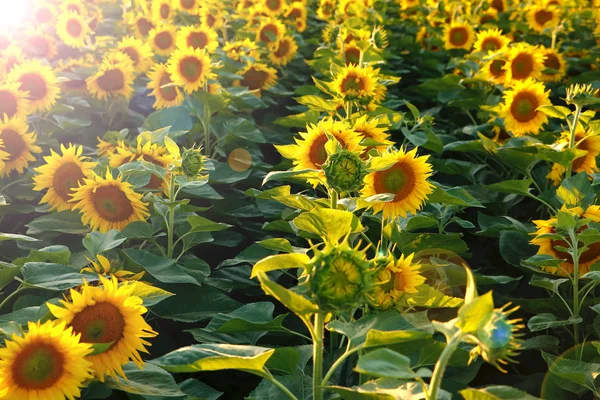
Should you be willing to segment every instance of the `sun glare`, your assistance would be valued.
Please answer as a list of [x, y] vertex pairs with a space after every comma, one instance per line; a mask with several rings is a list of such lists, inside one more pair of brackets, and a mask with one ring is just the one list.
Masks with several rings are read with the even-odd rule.
[[0, 31], [8, 31], [9, 33], [15, 28], [19, 26], [26, 18], [28, 14], [32, 12], [31, 1], [29, 0], [0, 0]]

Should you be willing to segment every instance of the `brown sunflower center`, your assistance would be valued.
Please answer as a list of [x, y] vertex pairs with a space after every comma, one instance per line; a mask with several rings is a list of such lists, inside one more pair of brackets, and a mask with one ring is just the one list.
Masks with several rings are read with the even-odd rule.
[[553, 15], [552, 11], [544, 10], [539, 10], [535, 12], [534, 17], [535, 21], [539, 24], [543, 26], [544, 25], [548, 22], [552, 20], [553, 16]]
[[532, 55], [525, 53], [521, 53], [516, 56], [513, 60], [511, 64], [511, 70], [513, 78], [521, 80], [529, 77], [533, 70], [534, 61]]
[[535, 94], [527, 92], [518, 92], [515, 96], [511, 105], [510, 110], [511, 114], [513, 118], [520, 122], [527, 122], [535, 118], [538, 112], [535, 110], [539, 107], [539, 103]]
[[161, 78], [159, 82], [159, 92], [163, 99], [170, 102], [175, 100], [177, 96], [177, 89], [173, 86], [163, 87], [161, 86], [167, 85], [173, 83], [169, 75], [165, 73]]
[[485, 50], [492, 51], [500, 49], [502, 45], [499, 39], [494, 37], [489, 37], [491, 38], [486, 38], [482, 43], [482, 49]]
[[284, 40], [280, 42], [278, 47], [275, 53], [274, 53], [276, 57], [280, 57], [278, 58], [285, 57], [290, 51], [290, 43], [286, 40]]
[[50, 387], [60, 380], [65, 370], [65, 357], [53, 344], [40, 341], [36, 341], [28, 344], [25, 348], [21, 350], [12, 366], [11, 370], [14, 381], [20, 388], [30, 390], [42, 390]]
[[137, 20], [136, 24], [139, 31], [143, 36], [148, 35], [148, 34], [154, 27], [153, 23], [149, 20], [143, 17]]
[[498, 77], [502, 76], [505, 72], [504, 67], [506, 63], [504, 60], [495, 60], [490, 63], [489, 71], [494, 77]]
[[81, 341], [87, 343], [109, 343], [114, 342], [113, 346], [124, 336], [125, 320], [119, 308], [113, 304], [108, 302], [99, 302], [93, 305], [88, 306], [75, 315], [71, 323], [74, 331], [81, 334]]
[[22, 155], [22, 153], [26, 150], [27, 146], [21, 135], [17, 132], [10, 129], [5, 130], [1, 131], [0, 135], [0, 139], [2, 139], [4, 144], [5, 150], [9, 155], [8, 162], [13, 161]]
[[365, 84], [364, 79], [360, 77], [353, 73], [349, 73], [346, 77], [344, 77], [341, 83], [340, 88], [343, 93], [351, 92], [357, 92], [365, 89]]
[[43, 77], [36, 73], [27, 73], [20, 76], [19, 81], [21, 84], [20, 89], [24, 91], [29, 92], [29, 98], [34, 101], [36, 101], [44, 98], [48, 90], [46, 82]]
[[394, 165], [390, 168], [384, 171], [376, 172], [374, 182], [375, 190], [377, 194], [388, 193], [395, 194], [394, 201], [399, 201], [403, 199], [412, 192], [415, 186], [415, 178], [414, 173], [410, 166], [405, 163], [399, 162]]
[[67, 11], [69, 11], [77, 13], [77, 14], [81, 14], [81, 11], [78, 5], [74, 4], [69, 4], [67, 7]]
[[19, 61], [16, 56], [7, 56], [5, 60], [5, 73], [7, 73], [11, 71], [17, 63]]
[[269, 76], [267, 72], [256, 70], [255, 68], [251, 68], [243, 74], [243, 79], [241, 82], [241, 86], [247, 86], [250, 90], [254, 90], [261, 89], [265, 85], [267, 81]]
[[589, 152], [583, 156], [577, 158], [573, 161], [572, 165], [572, 169], [577, 172], [581, 172], [585, 170], [586, 165], [590, 161], [595, 162], [595, 156], [598, 155], [591, 151], [593, 151], [588, 140], [582, 140], [584, 137], [580, 134], [576, 134], [577, 149]]
[[134, 66], [135, 66], [139, 63], [140, 57], [139, 53], [136, 48], [131, 47], [128, 47], [121, 49], [121, 52], [127, 55], [133, 62]]
[[491, 7], [495, 9], [499, 12], [503, 12], [504, 10], [504, 1], [502, 0], [493, 0], [491, 3]]
[[203, 72], [203, 62], [199, 59], [193, 56], [183, 57], [179, 62], [179, 72], [184, 78], [190, 82], [196, 82], [201, 76]]
[[481, 16], [480, 20], [480, 24], [484, 24], [489, 23], [495, 20], [495, 16], [493, 14], [489, 14], [489, 13]]
[[98, 87], [104, 91], [109, 92], [117, 91], [123, 89], [125, 84], [125, 80], [124, 75], [122, 71], [118, 69], [111, 69], [106, 71], [97, 79], [97, 83]]
[[92, 200], [95, 210], [100, 217], [111, 222], [118, 222], [127, 220], [134, 212], [131, 202], [127, 196], [119, 187], [112, 185], [108, 186], [98, 187], [92, 196]]
[[205, 21], [207, 26], [212, 27], [216, 24], [217, 20], [216, 17], [211, 14], [207, 14], [205, 17]]
[[274, 41], [277, 37], [279, 33], [279, 30], [276, 25], [272, 24], [267, 24], [261, 29], [260, 34], [260, 40], [264, 42], [270, 42]]
[[352, 48], [347, 48], [345, 51], [345, 60], [346, 65], [353, 64], [358, 64], [360, 60], [360, 49], [356, 47], [350, 47]]
[[267, 0], [266, 4], [269, 9], [275, 11], [279, 10], [281, 7], [281, 1], [279, 0]]
[[164, 31], [165, 32], [161, 32], [156, 35], [154, 40], [156, 45], [159, 49], [164, 50], [168, 49], [172, 46], [173, 42], [173, 38], [170, 32]]
[[469, 38], [469, 34], [467, 29], [464, 27], [455, 27], [450, 30], [449, 36], [449, 40], [452, 45], [457, 46], [462, 46], [466, 44]]
[[77, 37], [81, 34], [83, 29], [79, 21], [75, 19], [69, 19], [66, 24], [66, 31], [73, 37]]
[[27, 47], [27, 53], [34, 56], [38, 56], [42, 57], [48, 55], [50, 52], [50, 44], [47, 39], [42, 36], [32, 36], [27, 39], [28, 46]]
[[53, 179], [53, 188], [58, 196], [65, 201], [69, 201], [71, 198], [71, 193], [72, 189], [77, 188], [79, 183], [83, 182], [84, 175], [79, 165], [73, 162], [69, 162], [62, 165], [55, 171]]
[[46, 23], [51, 21], [53, 16], [52, 13], [49, 8], [45, 7], [42, 7], [37, 10], [36, 9], [35, 17], [36, 21], [40, 23]]
[[162, 19], [167, 19], [169, 16], [170, 12], [170, 8], [168, 4], [162, 4], [160, 7], [160, 15]]
[[[308, 157], [311, 163], [317, 167], [321, 167], [327, 160], [328, 156], [326, 151], [325, 146], [329, 138], [323, 133], [315, 139], [311, 145], [309, 150]], [[343, 140], [336, 136], [337, 141], [341, 144], [342, 147], [345, 147], [345, 143]]]
[[547, 54], [544, 62], [544, 66], [548, 68], [551, 68], [555, 70], [559, 70], [561, 66], [558, 57], [554, 54]]
[[195, 49], [204, 49], [207, 45], [209, 41], [208, 38], [207, 34], [204, 32], [192, 32], [188, 35], [187, 40], [187, 44], [189, 47], [193, 47]]
[[188, 10], [192, 8], [195, 4], [195, 0], [180, 0], [180, 4], [182, 8]]
[[302, 11], [298, 8], [294, 8], [288, 12], [288, 18], [293, 19], [297, 19], [301, 17], [302, 15]]
[[[579, 263], [582, 264], [589, 263], [595, 261], [600, 255], [600, 243], [595, 243], [588, 245], [588, 249], [580, 255]], [[561, 246], [567, 248], [570, 246], [566, 241], [560, 240], [551, 240], [552, 247], [556, 253], [556, 258], [565, 259], [572, 264], [573, 262], [571, 255], [566, 252], [560, 251], [556, 249], [557, 246]], [[585, 225], [578, 230], [578, 234], [579, 233], [587, 229], [589, 226]], [[580, 243], [580, 247], [583, 247], [583, 243]], [[554, 228], [552, 233], [556, 233]]]
[[4, 116], [5, 113], [10, 119], [16, 114], [17, 110], [17, 99], [14, 94], [9, 91], [5, 90], [0, 90], [0, 116]]

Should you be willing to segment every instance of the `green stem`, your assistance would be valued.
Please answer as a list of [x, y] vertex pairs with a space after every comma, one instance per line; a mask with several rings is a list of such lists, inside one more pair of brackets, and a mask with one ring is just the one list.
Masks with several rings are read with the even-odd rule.
[[[574, 117], [573, 122], [570, 127], [570, 132], [569, 149], [573, 148], [576, 143], [576, 131], [580, 117], [581, 117], [582, 110], [581, 106], [577, 105], [576, 104], [576, 108]], [[571, 177], [572, 169], [572, 162], [570, 162], [567, 167], [565, 177], [567, 179]]]
[[279, 381], [268, 371], [265, 375], [259, 375], [262, 376], [268, 380], [276, 386], [283, 392], [287, 395], [286, 396], [293, 400], [298, 400], [298, 398], [284, 385]]
[[324, 323], [325, 313], [319, 312], [315, 314], [314, 324], [313, 345], [313, 400], [323, 400], [323, 388], [322, 384], [323, 378], [323, 347]]
[[17, 294], [21, 292], [24, 288], [23, 286], [19, 286], [16, 290], [5, 298], [0, 304], [0, 311], [2, 311], [6, 305], [8, 305], [10, 300], [12, 300]]
[[338, 194], [336, 190], [334, 189], [330, 189], [331, 208], [332, 209], [337, 209]]
[[433, 375], [430, 382], [428, 400], [437, 400], [437, 397], [446, 367], [451, 357], [460, 343], [462, 338], [462, 331], [458, 330], [448, 341], [437, 362], [434, 369]]
[[358, 349], [353, 350], [349, 350], [349, 345], [348, 345], [345, 353], [340, 356], [332, 365], [328, 371], [323, 379], [322, 384], [322, 386], [326, 386], [334, 372], [342, 365], [349, 356], [355, 353]]
[[[572, 227], [569, 231], [569, 235], [571, 243], [571, 254], [573, 261], [573, 313], [575, 318], [579, 317], [580, 310], [579, 287], [579, 259], [578, 240], [575, 232]], [[574, 326], [574, 338], [575, 344], [579, 344], [579, 324], [576, 323]]]
[[[169, 211], [167, 225], [168, 244], [167, 253], [168, 258], [173, 258], [174, 244], [174, 236], [175, 214], [175, 207], [172, 203], [169, 206]], [[175, 188], [174, 176], [175, 175], [171, 174], [169, 189], [169, 200], [171, 203], [175, 201], [175, 193], [174, 186]]]
[[[210, 141], [211, 125], [211, 114], [210, 105], [207, 100], [204, 103], [204, 129], [205, 137], [204, 141], [205, 149], [205, 154], [208, 158], [210, 155], [210, 150], [211, 146]], [[204, 87], [205, 92], [208, 93], [208, 82], [205, 82]]]

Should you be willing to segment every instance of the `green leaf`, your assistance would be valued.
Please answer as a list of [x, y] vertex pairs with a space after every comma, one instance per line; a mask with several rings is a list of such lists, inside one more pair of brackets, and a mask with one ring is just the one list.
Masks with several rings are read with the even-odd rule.
[[0, 264], [0, 290], [13, 281], [16, 276], [20, 274], [20, 267], [16, 265], [6, 264]]
[[128, 259], [139, 267], [145, 270], [151, 275], [159, 281], [165, 283], [185, 283], [199, 285], [199, 283], [192, 277], [182, 270], [180, 266], [176, 264], [175, 260], [158, 256], [143, 250], [133, 249], [126, 249], [122, 251]]
[[336, 243], [350, 233], [362, 232], [364, 228], [355, 214], [347, 211], [321, 208], [316, 208], [297, 217], [293, 221], [294, 225], [299, 229], [319, 236], [331, 243]]
[[422, 369], [416, 373], [412, 370], [410, 365], [411, 361], [410, 358], [390, 349], [381, 348], [371, 351], [360, 357], [355, 370], [357, 373], [380, 377], [411, 380], [420, 377], [422, 378], [431, 376], [431, 370]]
[[21, 266], [28, 262], [47, 262], [66, 265], [69, 264], [69, 260], [71, 256], [71, 252], [66, 246], [58, 245], [50, 246], [37, 250], [31, 250], [29, 255], [25, 257], [18, 258], [13, 261], [13, 264]]
[[571, 110], [568, 108], [563, 106], [545, 105], [546, 106], [541, 106], [536, 109], [542, 112], [550, 117], [555, 118], [561, 119], [565, 120], [567, 116], [571, 114]]
[[490, 386], [483, 388], [470, 388], [464, 389], [459, 392], [465, 400], [538, 400], [540, 399], [525, 392], [509, 386], [499, 386]]
[[256, 274], [261, 284], [262, 289], [265, 293], [274, 297], [282, 303], [286, 307], [298, 315], [304, 317], [306, 317], [318, 311], [318, 306], [306, 298], [270, 280], [264, 271], [257, 271]]
[[553, 328], [572, 325], [581, 323], [584, 320], [580, 317], [571, 317], [568, 319], [559, 321], [555, 315], [548, 313], [541, 313], [530, 318], [527, 324], [528, 327], [531, 332], [535, 332], [551, 328]]
[[127, 378], [117, 377], [107, 377], [105, 383], [109, 387], [132, 394], [137, 394], [147, 396], [178, 397], [185, 395], [179, 388], [171, 374], [158, 367], [148, 363], [144, 365], [143, 369], [139, 369], [132, 361], [123, 366], [123, 370]]
[[208, 232], [221, 231], [232, 226], [224, 223], [217, 223], [200, 216], [189, 216], [187, 219], [188, 223], [192, 226], [191, 232]]
[[286, 253], [291, 253], [294, 251], [292, 246], [288, 239], [280, 238], [272, 238], [270, 239], [266, 239], [258, 242], [258, 244], [265, 248]]
[[306, 169], [302, 170], [282, 171], [273, 171], [268, 173], [263, 180], [262, 185], [266, 184], [267, 182], [274, 181], [298, 180], [315, 179], [321, 179], [319, 171], [311, 169]]
[[274, 349], [252, 346], [217, 344], [205, 344], [203, 345], [194, 345], [181, 348], [160, 357], [149, 362], [162, 368], [172, 373], [189, 373], [203, 371], [215, 371], [233, 369], [243, 370], [260, 374], [264, 373], [264, 365], [274, 352]]
[[27, 262], [21, 269], [23, 278], [22, 280], [26, 285], [50, 290], [61, 291], [78, 286], [83, 284], [83, 278], [88, 282], [94, 282], [98, 280], [98, 275], [89, 273], [81, 273], [78, 268], [58, 264], [37, 262]]
[[532, 179], [525, 179], [521, 180], [509, 180], [489, 185], [485, 185], [484, 187], [490, 190], [499, 192], [510, 193], [518, 194], [526, 196], [530, 196], [529, 188], [532, 183]]
[[[426, 396], [420, 384], [416, 382], [408, 382], [401, 380], [386, 378], [370, 381], [358, 387], [349, 388], [338, 386], [329, 386], [328, 389], [338, 394], [343, 400], [395, 400], [418, 399], [424, 399]], [[451, 400], [450, 393], [440, 390], [437, 400]]]
[[569, 359], [564, 357], [558, 357], [542, 351], [542, 356], [547, 363], [548, 364], [550, 373], [566, 380], [574, 383], [589, 390], [596, 391], [597, 387], [595, 381], [600, 370], [600, 363], [590, 363], [582, 361]]
[[319, 121], [320, 112], [318, 111], [310, 110], [303, 113], [296, 114], [283, 117], [277, 119], [273, 121], [274, 124], [285, 127], [294, 128], [300, 128], [304, 129], [307, 124], [311, 123], [315, 124]]
[[176, 292], [176, 295], [166, 299], [153, 307], [152, 312], [157, 315], [163, 318], [178, 321], [191, 323], [205, 320], [210, 318], [220, 312], [227, 312], [232, 311], [240, 307], [240, 303], [230, 298], [219, 290], [208, 286], [203, 286], [199, 291], [194, 287], [180, 285], [181, 291]]
[[84, 246], [94, 257], [97, 255], [112, 249], [118, 246], [128, 239], [122, 235], [119, 231], [113, 229], [106, 233], [102, 233], [98, 231], [91, 232], [86, 235], [82, 242]]
[[27, 233], [32, 235], [41, 233], [42, 232], [57, 232], [71, 234], [83, 234], [89, 232], [89, 228], [85, 227], [82, 223], [79, 213], [72, 211], [62, 211], [60, 212], [54, 213], [42, 216], [35, 219], [26, 224], [28, 228]]
[[216, 400], [221, 397], [223, 393], [218, 391], [214, 389], [202, 382], [195, 379], [189, 379], [179, 384], [180, 390], [187, 395], [186, 400]]
[[545, 288], [555, 293], [559, 293], [559, 286], [564, 283], [570, 280], [567, 278], [547, 278], [534, 275], [531, 279], [530, 283], [532, 286]]
[[253, 278], [257, 276], [259, 272], [265, 273], [269, 271], [294, 268], [305, 268], [310, 259], [306, 254], [294, 253], [289, 254], [282, 254], [269, 256], [261, 260], [254, 265], [250, 278]]
[[467, 207], [476, 207], [483, 208], [484, 206], [467, 191], [463, 188], [459, 187], [449, 188], [444, 188], [436, 185], [433, 192], [428, 197], [428, 202]]
[[477, 331], [481, 325], [485, 323], [489, 318], [494, 309], [494, 305], [493, 301], [492, 292], [490, 291], [483, 295], [475, 297], [469, 302], [464, 304], [458, 311], [458, 321], [456, 325], [465, 333], [472, 333]]
[[134, 288], [130, 296], [136, 296], [142, 298], [144, 307], [149, 307], [157, 304], [163, 300], [168, 298], [175, 295], [174, 294], [165, 290], [148, 284], [141, 281], [133, 281], [130, 285]]
[[337, 106], [334, 102], [329, 101], [319, 96], [313, 95], [307, 95], [296, 98], [295, 99], [298, 103], [307, 106], [310, 110], [322, 112], [323, 111], [335, 111]]
[[588, 207], [594, 203], [595, 194], [586, 172], [581, 172], [563, 181], [557, 191], [557, 196], [563, 204], [569, 207], [579, 206], [585, 210]]
[[[167, 131], [171, 132], [184, 131], [188, 131], [192, 128], [193, 124], [190, 114], [184, 106], [176, 106], [154, 112], [147, 117], [141, 129], [144, 131], [157, 131], [163, 128], [170, 127]], [[157, 137], [153, 139], [160, 139], [158, 140], [152, 140], [153, 143], [158, 142], [164, 137], [164, 133], [161, 137]]]
[[6, 233], [0, 233], [0, 242], [5, 241], [11, 240], [18, 241], [26, 241], [30, 242], [39, 241], [39, 239], [23, 235], [18, 234]]

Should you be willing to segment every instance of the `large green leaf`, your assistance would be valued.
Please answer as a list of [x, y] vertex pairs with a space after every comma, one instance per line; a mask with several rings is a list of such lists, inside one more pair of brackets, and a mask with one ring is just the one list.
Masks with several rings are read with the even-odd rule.
[[318, 306], [306, 298], [272, 281], [268, 277], [264, 272], [258, 270], [257, 276], [261, 284], [261, 286], [264, 292], [274, 297], [290, 310], [300, 316], [306, 317], [318, 311]]
[[56, 213], [48, 214], [37, 218], [31, 221], [26, 226], [30, 229], [26, 230], [28, 234], [33, 235], [43, 232], [57, 232], [71, 234], [83, 234], [89, 232], [89, 228], [85, 227], [82, 223], [79, 213], [72, 211], [62, 211]]
[[220, 312], [225, 312], [232, 311], [241, 306], [241, 304], [227, 296], [219, 290], [208, 286], [204, 286], [199, 289], [195, 286], [190, 286], [180, 285], [176, 288], [182, 290], [177, 292], [175, 296], [165, 299], [152, 308], [152, 312], [163, 318], [185, 322], [196, 322], [208, 319]]
[[199, 285], [198, 281], [189, 275], [177, 264], [175, 260], [158, 256], [143, 250], [133, 249], [129, 248], [122, 251], [127, 257], [130, 260], [139, 267], [145, 270], [160, 282], [167, 283], [179, 284], [183, 283]]
[[535, 332], [551, 328], [571, 325], [580, 323], [584, 320], [580, 317], [571, 317], [566, 320], [558, 320], [556, 316], [552, 314], [548, 313], [541, 313], [530, 318], [527, 323], [528, 328], [531, 332]]
[[130, 284], [134, 287], [131, 295], [140, 297], [143, 301], [143, 306], [149, 307], [157, 304], [163, 300], [168, 298], [175, 295], [174, 294], [165, 290], [148, 284], [141, 281], [135, 281]]
[[510, 180], [484, 186], [486, 188], [493, 191], [518, 194], [526, 196], [530, 196], [529, 190], [532, 180], [530, 179], [525, 179], [521, 180]]
[[527, 393], [509, 386], [489, 386], [484, 388], [469, 388], [461, 390], [460, 393], [465, 400], [538, 400], [540, 399]]
[[83, 239], [83, 244], [86, 249], [94, 256], [102, 253], [112, 249], [118, 246], [124, 242], [127, 238], [122, 235], [119, 231], [115, 230], [111, 230], [106, 233], [102, 233], [97, 231], [91, 232]]
[[200, 216], [191, 216], [186, 219], [191, 226], [191, 232], [207, 232], [220, 231], [226, 229], [231, 226], [227, 224], [214, 222], [210, 220]]
[[412, 370], [410, 358], [390, 349], [382, 348], [368, 352], [366, 355], [361, 356], [355, 368], [356, 372], [382, 378], [390, 378], [410, 380], [420, 377], [422, 378], [431, 376], [431, 371], [426, 369], [422, 369], [416, 372]]
[[172, 373], [188, 373], [202, 371], [214, 371], [232, 369], [238, 369], [261, 374], [264, 370], [264, 365], [274, 352], [274, 349], [253, 346], [218, 344], [205, 344], [185, 347], [176, 350], [149, 362], [156, 365]]
[[62, 291], [77, 286], [82, 285], [84, 279], [88, 282], [93, 282], [98, 280], [98, 275], [89, 273], [80, 273], [78, 268], [52, 263], [30, 262], [24, 265], [21, 270], [23, 278], [22, 280], [25, 285], [51, 290]]
[[361, 232], [364, 228], [355, 214], [347, 211], [322, 208], [317, 208], [304, 213], [297, 217], [293, 221], [294, 225], [301, 230], [317, 235], [332, 243], [337, 243], [344, 237], [350, 233]]
[[172, 375], [160, 368], [151, 364], [145, 364], [143, 369], [139, 369], [133, 362], [123, 365], [123, 367], [127, 380], [120, 377], [108, 377], [105, 382], [108, 387], [129, 393], [147, 396], [178, 397], [185, 395], [177, 385]]
[[251, 279], [257, 276], [258, 272], [267, 272], [277, 270], [295, 268], [305, 268], [306, 264], [311, 260], [306, 254], [293, 253], [291, 254], [284, 254], [269, 256], [261, 260], [255, 264], [252, 270]]

